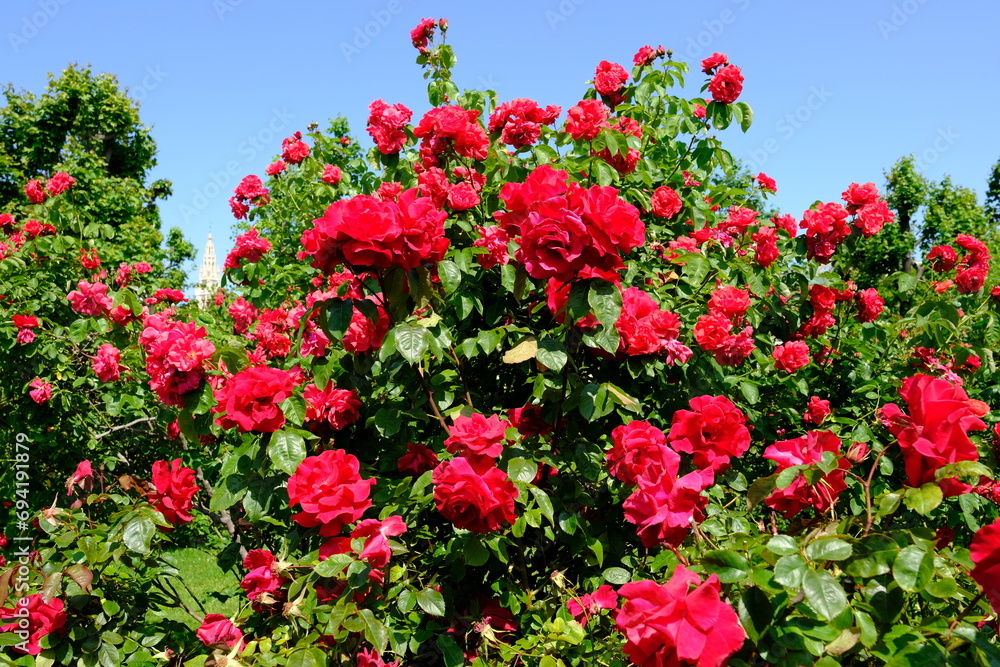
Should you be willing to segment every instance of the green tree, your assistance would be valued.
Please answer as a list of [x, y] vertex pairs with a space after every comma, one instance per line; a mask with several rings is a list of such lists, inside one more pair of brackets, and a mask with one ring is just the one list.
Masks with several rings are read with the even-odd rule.
[[1000, 159], [993, 166], [988, 180], [987, 191], [984, 208], [988, 216], [991, 227], [994, 228], [1000, 226]]
[[183, 285], [181, 265], [194, 257], [193, 249], [186, 249], [178, 232], [171, 235], [167, 249], [160, 248], [164, 240], [157, 201], [171, 195], [171, 183], [162, 179], [148, 184], [149, 171], [156, 165], [156, 146], [149, 129], [140, 120], [138, 103], [127, 96], [113, 74], [93, 74], [89, 69], [71, 65], [59, 76], [50, 75], [46, 90], [40, 96], [8, 86], [4, 92], [6, 104], [0, 111], [0, 212], [16, 213], [25, 209], [24, 185], [33, 178], [45, 178], [58, 171], [69, 172], [78, 182], [69, 195], [71, 205], [63, 224], [69, 225], [79, 238], [86, 225], [108, 225], [128, 243], [108, 244], [104, 266], [115, 267], [122, 262], [147, 261], [176, 287]]
[[978, 204], [975, 191], [952, 182], [950, 176], [946, 176], [943, 180], [928, 187], [926, 209], [919, 230], [919, 249], [922, 253], [929, 251], [935, 245], [951, 243], [958, 234], [968, 234], [989, 242], [989, 228], [987, 212]]

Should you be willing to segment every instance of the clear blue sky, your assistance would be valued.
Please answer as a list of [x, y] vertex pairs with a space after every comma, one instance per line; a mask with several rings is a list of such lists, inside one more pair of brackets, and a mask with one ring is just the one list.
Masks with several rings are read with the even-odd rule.
[[[452, 2], [308, 0], [177, 0], [157, 3], [128, 0], [5, 0], [0, 7], [0, 81], [40, 93], [48, 72], [58, 72], [73, 61], [115, 75], [141, 103], [141, 114], [159, 145], [159, 164], [152, 177], [172, 180], [175, 195], [161, 206], [165, 226], [179, 226], [199, 248], [212, 230], [222, 257], [229, 247], [231, 218], [226, 201], [241, 176], [262, 171], [280, 149], [280, 139], [313, 122], [344, 114], [365, 146], [371, 145], [364, 128], [368, 104], [376, 98], [405, 103], [420, 114], [427, 108], [424, 85], [407, 32], [423, 17], [449, 18], [448, 40], [459, 56], [454, 76], [460, 88], [493, 87], [502, 100], [524, 97], [566, 108], [579, 100], [598, 62], [605, 59], [631, 66], [631, 57], [642, 44], [662, 45], [693, 65], [713, 51], [725, 52], [743, 70], [746, 81], [742, 98], [755, 109], [755, 124], [745, 136], [735, 127], [723, 133], [724, 144], [754, 171], [765, 170], [778, 183], [777, 207], [798, 217], [815, 199], [835, 200], [850, 181], [883, 183], [883, 171], [902, 155], [915, 153], [924, 175], [937, 180], [947, 175], [983, 195], [990, 168], [1000, 157], [1000, 134], [995, 127], [1000, 98], [996, 29], [1000, 22], [1000, 4], [988, 1], [898, 0], [843, 0], [836, 2], [766, 2], [762, 0], [603, 2], [596, 0], [510, 0], [506, 2]], [[693, 66], [691, 96], [701, 78]]]

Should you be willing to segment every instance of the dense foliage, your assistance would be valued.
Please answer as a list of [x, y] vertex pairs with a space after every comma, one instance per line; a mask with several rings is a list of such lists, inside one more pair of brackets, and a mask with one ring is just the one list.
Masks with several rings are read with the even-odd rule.
[[[85, 248], [107, 246], [103, 227], [28, 233], [24, 211], [6, 223], [9, 247], [0, 269], [29, 274], [35, 291], [11, 291], [3, 306], [13, 332], [5, 347], [46, 360], [9, 402], [37, 409], [14, 422], [9, 458], [21, 464], [1, 474], [20, 527], [7, 532], [9, 563], [0, 581], [8, 653], [18, 665], [540, 665], [990, 665], [1000, 661], [996, 616], [1000, 608], [1000, 490], [995, 486], [997, 291], [989, 281], [990, 251], [964, 228], [933, 239], [920, 274], [909, 265], [864, 268], [864, 283], [851, 281], [852, 262], [865, 242], [902, 230], [874, 184], [841, 184], [801, 215], [763, 216], [757, 203], [779, 187], [765, 174], [742, 180], [717, 134], [753, 122], [739, 67], [717, 52], [702, 63], [704, 99], [674, 96], [689, 70], [661, 48], [640, 48], [631, 70], [602, 60], [580, 102], [567, 110], [455, 87], [445, 21], [423, 20], [411, 34], [433, 108], [417, 120], [402, 102], [372, 101], [367, 131], [377, 146], [364, 154], [341, 122], [288, 137], [264, 179], [247, 175], [229, 203], [246, 225], [226, 261], [227, 285], [208, 306], [183, 305], [183, 295], [137, 279], [101, 276]], [[229, 616], [190, 606], [183, 590], [194, 575], [168, 556], [208, 516], [223, 538], [199, 528], [213, 556], [241, 579], [237, 610]], [[58, 418], [67, 448], [80, 441], [116, 444], [72, 465], [64, 490], [38, 473], [41, 447]], [[73, 184], [31, 211], [42, 227], [73, 192]], [[137, 420], [154, 431], [146, 448], [131, 438]], [[62, 325], [38, 300], [74, 315]]]

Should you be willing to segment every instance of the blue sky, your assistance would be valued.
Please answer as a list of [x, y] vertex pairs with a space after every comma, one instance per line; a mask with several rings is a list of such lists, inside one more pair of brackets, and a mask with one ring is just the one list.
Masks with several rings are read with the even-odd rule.
[[424, 84], [407, 32], [423, 17], [449, 18], [448, 40], [459, 58], [453, 75], [460, 88], [492, 87], [503, 100], [526, 97], [567, 108], [579, 100], [598, 62], [605, 59], [631, 66], [631, 57], [644, 43], [673, 49], [675, 58], [692, 63], [691, 96], [701, 83], [696, 62], [718, 50], [742, 68], [746, 81], [741, 99], [754, 107], [755, 123], [745, 136], [734, 126], [720, 135], [726, 147], [755, 171], [765, 170], [779, 184], [775, 207], [798, 216], [816, 199], [833, 200], [853, 181], [883, 183], [883, 171], [902, 155], [914, 153], [924, 175], [936, 180], [946, 175], [983, 195], [991, 166], [1000, 158], [1000, 134], [993, 125], [1000, 102], [997, 75], [1000, 53], [995, 47], [1000, 4], [985, 1], [899, 0], [842, 0], [838, 2], [766, 2], [762, 0], [603, 2], [596, 0], [510, 0], [505, 3], [311, 0], [179, 0], [156, 3], [127, 0], [5, 0], [0, 9], [0, 82], [41, 93], [49, 71], [57, 73], [73, 62], [115, 74], [141, 104], [141, 115], [157, 140], [159, 163], [151, 177], [172, 180], [175, 194], [160, 207], [166, 227], [178, 225], [199, 248], [211, 230], [222, 257], [229, 247], [231, 218], [226, 200], [242, 175], [259, 174], [280, 150], [281, 139], [313, 122], [344, 114], [365, 146], [371, 145], [364, 128], [370, 101], [402, 102], [420, 114], [427, 108]]

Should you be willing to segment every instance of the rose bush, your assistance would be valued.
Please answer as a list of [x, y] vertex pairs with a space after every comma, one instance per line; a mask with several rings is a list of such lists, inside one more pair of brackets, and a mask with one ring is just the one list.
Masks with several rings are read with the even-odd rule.
[[[97, 234], [44, 226], [48, 209], [31, 209], [32, 228], [19, 207], [5, 229], [3, 271], [67, 262], [73, 269], [46, 284], [46, 299], [73, 313], [71, 326], [49, 330], [24, 290], [6, 300], [8, 346], [38, 345], [28, 332], [50, 337], [51, 361], [18, 397], [43, 409], [77, 384], [96, 395], [111, 437], [127, 434], [136, 412], [156, 426], [152, 454], [122, 437], [122, 450], [67, 463], [69, 497], [18, 499], [16, 513], [39, 507], [30, 548], [5, 567], [0, 583], [4, 643], [15, 665], [357, 665], [850, 665], [997, 664], [996, 443], [998, 300], [989, 296], [987, 248], [971, 236], [955, 238], [959, 290], [941, 293], [916, 273], [896, 273], [863, 290], [842, 278], [831, 262], [894, 223], [874, 184], [851, 184], [838, 201], [821, 202], [801, 215], [766, 216], [748, 203], [778, 188], [764, 173], [733, 187], [734, 163], [716, 133], [752, 122], [740, 68], [719, 52], [701, 63], [710, 100], [672, 95], [689, 70], [662, 49], [640, 48], [633, 70], [601, 60], [590, 88], [560, 123], [558, 106], [456, 88], [445, 20], [424, 19], [411, 33], [433, 108], [419, 119], [401, 102], [373, 101], [367, 129], [377, 145], [363, 155], [340, 121], [286, 138], [265, 182], [251, 174], [236, 188], [230, 207], [245, 226], [227, 263], [226, 287], [207, 305], [185, 304], [172, 292], [92, 273]], [[190, 607], [182, 572], [164, 554], [188, 535], [199, 516], [212, 518], [223, 537], [208, 548], [240, 582], [229, 616]], [[29, 620], [22, 636], [14, 602], [22, 598]], [[909, 301], [906, 308], [885, 308], [888, 291]], [[187, 611], [186, 623], [166, 615], [174, 607]], [[13, 490], [17, 473], [3, 472], [4, 486]], [[15, 426], [39, 438], [35, 423]], [[40, 180], [25, 197], [43, 197]]]

